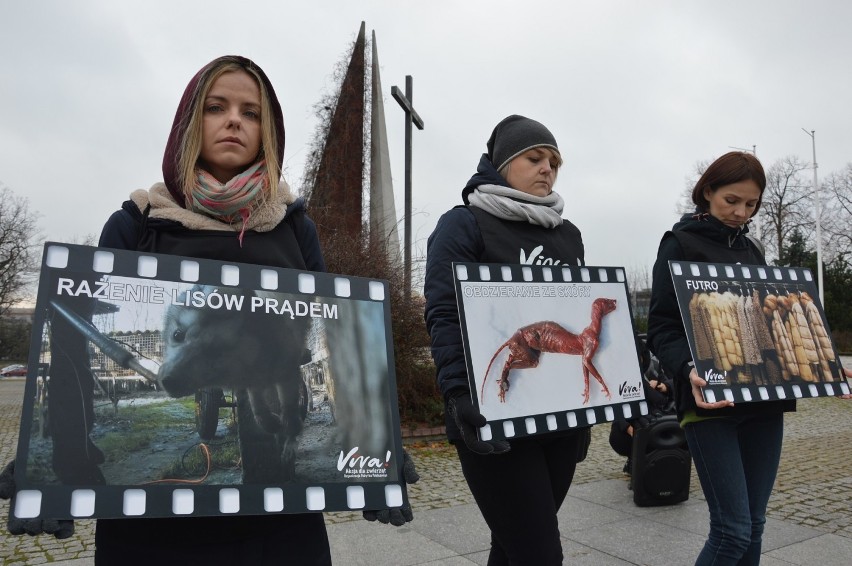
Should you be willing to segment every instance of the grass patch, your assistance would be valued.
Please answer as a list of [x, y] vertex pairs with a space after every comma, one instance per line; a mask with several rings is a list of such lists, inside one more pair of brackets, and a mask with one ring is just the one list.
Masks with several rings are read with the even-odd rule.
[[194, 428], [194, 400], [178, 399], [144, 405], [134, 405], [120, 407], [116, 415], [109, 411], [99, 414], [97, 418], [98, 427], [96, 444], [107, 455], [107, 459], [112, 462], [121, 461], [129, 454], [150, 446], [155, 437], [166, 429], [183, 430]]

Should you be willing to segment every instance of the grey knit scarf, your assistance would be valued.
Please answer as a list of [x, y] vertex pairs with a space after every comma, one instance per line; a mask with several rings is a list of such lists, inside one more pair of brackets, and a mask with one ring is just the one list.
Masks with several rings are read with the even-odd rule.
[[561, 216], [564, 206], [564, 201], [558, 193], [552, 191], [547, 197], [538, 197], [518, 190], [503, 186], [486, 184], [478, 186], [468, 197], [470, 204], [504, 220], [519, 221], [524, 221], [547, 228], [553, 228], [562, 224], [563, 220]]

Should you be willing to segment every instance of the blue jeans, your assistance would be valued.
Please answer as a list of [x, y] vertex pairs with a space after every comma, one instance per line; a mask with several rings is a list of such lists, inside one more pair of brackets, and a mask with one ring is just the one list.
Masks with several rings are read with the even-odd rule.
[[766, 509], [775, 480], [780, 459], [783, 434], [783, 413], [767, 415], [716, 418], [689, 424], [684, 427], [688, 444], [710, 512], [710, 531], [706, 542], [696, 561], [696, 566], [747, 566], [759, 564]]

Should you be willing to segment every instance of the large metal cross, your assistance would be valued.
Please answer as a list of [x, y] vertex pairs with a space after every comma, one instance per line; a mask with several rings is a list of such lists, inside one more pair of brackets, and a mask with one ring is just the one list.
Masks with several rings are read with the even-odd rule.
[[413, 78], [407, 74], [404, 96], [397, 86], [392, 86], [392, 96], [400, 105], [406, 114], [405, 135], [405, 196], [404, 229], [404, 244], [405, 298], [411, 297], [411, 222], [412, 148], [412, 122], [420, 130], [424, 130], [424, 123], [413, 107]]

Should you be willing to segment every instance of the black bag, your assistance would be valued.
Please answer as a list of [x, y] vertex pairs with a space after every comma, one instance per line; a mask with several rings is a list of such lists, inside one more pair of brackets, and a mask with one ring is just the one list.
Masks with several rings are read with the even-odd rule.
[[677, 419], [676, 415], [656, 413], [655, 416], [644, 421], [642, 426], [636, 427], [634, 431], [632, 457], [632, 486], [635, 504], [639, 507], [669, 505], [688, 500], [691, 474], [691, 459], [684, 432]]

